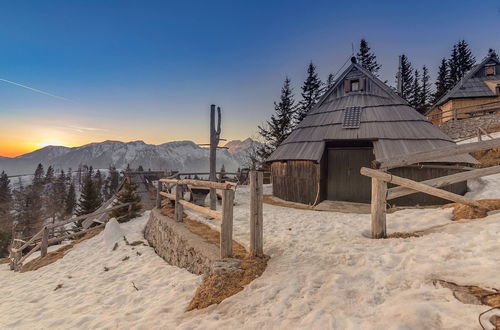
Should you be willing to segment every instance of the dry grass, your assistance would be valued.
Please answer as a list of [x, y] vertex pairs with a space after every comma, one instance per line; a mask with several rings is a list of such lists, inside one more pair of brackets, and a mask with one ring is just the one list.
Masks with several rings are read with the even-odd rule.
[[492, 307], [500, 307], [500, 290], [496, 289], [485, 289], [477, 286], [463, 285], [459, 285], [455, 283], [438, 279], [433, 281], [434, 285], [438, 284], [443, 287], [447, 288], [453, 291], [454, 297], [458, 300], [464, 303], [471, 304], [481, 304], [486, 305]]
[[387, 238], [406, 238], [421, 237], [421, 235], [414, 232], [395, 232], [388, 235], [387, 234]]
[[452, 220], [456, 221], [463, 219], [474, 219], [483, 218], [487, 216], [489, 211], [500, 210], [500, 199], [483, 199], [478, 201], [481, 207], [475, 207], [458, 203], [453, 203], [444, 205], [441, 207], [445, 208], [454, 207], [452, 214], [453, 215]]
[[482, 168], [498, 165], [500, 165], [500, 147], [495, 147], [497, 148], [494, 148], [482, 151], [472, 153], [470, 154], [480, 162], [481, 163], [476, 166]]
[[76, 240], [75, 240], [68, 244], [63, 246], [57, 250], [47, 253], [47, 255], [43, 257], [38, 257], [30, 261], [22, 266], [21, 272], [33, 271], [45, 266], [53, 263], [60, 259], [62, 259], [66, 253], [68, 251], [72, 248], [77, 244], [83, 241], [91, 238], [99, 234], [103, 230], [103, 226], [87, 233], [82, 237]]
[[[233, 257], [242, 260], [238, 271], [227, 271], [220, 274], [211, 274], [205, 277], [203, 282], [196, 292], [187, 309], [188, 311], [196, 309], [202, 309], [214, 304], [218, 304], [227, 298], [243, 290], [244, 286], [250, 283], [255, 279], [261, 276], [267, 267], [267, 263], [270, 258], [269, 256], [259, 257], [251, 257], [243, 246], [233, 240]], [[206, 224], [188, 218], [184, 212], [183, 216], [184, 220], [184, 225], [192, 232], [200, 236], [215, 245], [220, 246], [220, 233], [212, 229]], [[163, 215], [173, 218], [175, 210], [167, 204], [161, 210]]]
[[234, 295], [243, 290], [244, 286], [250, 283], [257, 278], [260, 277], [266, 268], [269, 257], [267, 256], [260, 258], [246, 256], [242, 261], [240, 267], [241, 271], [228, 271], [221, 274], [211, 274], [206, 277], [201, 285], [197, 290], [187, 309], [188, 311], [192, 310], [205, 308], [213, 304], [218, 304], [227, 298]]

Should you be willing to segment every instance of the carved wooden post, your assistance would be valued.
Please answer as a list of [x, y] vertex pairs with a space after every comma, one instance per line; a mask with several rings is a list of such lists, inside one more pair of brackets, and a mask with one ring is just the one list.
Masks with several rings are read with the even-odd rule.
[[175, 213], [175, 217], [177, 222], [183, 222], [183, 207], [180, 203], [180, 199], [181, 201], [183, 198], [183, 187], [181, 184], [177, 184], [176, 186]]
[[251, 171], [250, 174], [250, 189], [251, 193], [250, 198], [250, 254], [253, 256], [263, 256], [263, 172]]
[[222, 191], [222, 219], [220, 235], [220, 257], [223, 258], [232, 257], [232, 243], [233, 221], [233, 210], [234, 194], [234, 190], [230, 189], [226, 189]]
[[[210, 154], [209, 181], [215, 182], [217, 181], [216, 174], [216, 152], [219, 141], [221, 130], [221, 112], [220, 107], [217, 107], [217, 114], [218, 116], [217, 127], [216, 129], [215, 116], [215, 112], [216, 108], [215, 105], [211, 105], [210, 120]], [[210, 209], [216, 210], [217, 195], [215, 189], [211, 187], [210, 192]]]
[[41, 253], [41, 257], [43, 257], [47, 255], [48, 243], [48, 237], [49, 231], [48, 233], [48, 228], [45, 226], [43, 229], [43, 231], [41, 243], [40, 249]]
[[162, 197], [160, 193], [162, 190], [162, 182], [160, 181], [158, 181], [157, 190], [156, 204], [156, 208], [160, 209], [161, 207], [161, 205]]
[[371, 224], [372, 238], [386, 238], [386, 206], [387, 186], [387, 182], [374, 178], [372, 178], [372, 185], [371, 208]]

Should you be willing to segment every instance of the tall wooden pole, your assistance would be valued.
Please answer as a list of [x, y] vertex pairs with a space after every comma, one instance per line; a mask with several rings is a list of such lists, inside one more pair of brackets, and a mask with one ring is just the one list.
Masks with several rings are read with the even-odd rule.
[[251, 191], [250, 200], [250, 254], [253, 256], [263, 256], [263, 173], [251, 170], [250, 175], [250, 193]]
[[[217, 113], [218, 117], [216, 128], [215, 115], [216, 106], [211, 104], [210, 120], [210, 159], [209, 180], [214, 182], [217, 180], [216, 175], [216, 152], [219, 141], [221, 129], [221, 112], [220, 107], [217, 107]], [[216, 190], [212, 188], [210, 190], [210, 209], [216, 210], [216, 205], [217, 199]]]

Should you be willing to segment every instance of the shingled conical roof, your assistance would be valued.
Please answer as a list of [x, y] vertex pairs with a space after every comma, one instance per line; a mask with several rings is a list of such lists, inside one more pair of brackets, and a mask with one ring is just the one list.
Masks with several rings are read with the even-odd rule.
[[[323, 155], [326, 141], [342, 141], [368, 140], [373, 141], [375, 160], [401, 156], [410, 153], [424, 151], [447, 146], [454, 144], [452, 140], [413, 108], [393, 90], [368, 71], [356, 63], [352, 63], [342, 74], [337, 81], [324, 95], [318, 103], [288, 137], [271, 155], [266, 161], [299, 160], [308, 160], [319, 162]], [[354, 107], [360, 107], [360, 115], [359, 128], [346, 128], [345, 115], [351, 113]], [[475, 159], [468, 155], [461, 155], [437, 160], [435, 162], [466, 163], [476, 163]], [[356, 91], [350, 91], [350, 86], [355, 82], [360, 89]]]

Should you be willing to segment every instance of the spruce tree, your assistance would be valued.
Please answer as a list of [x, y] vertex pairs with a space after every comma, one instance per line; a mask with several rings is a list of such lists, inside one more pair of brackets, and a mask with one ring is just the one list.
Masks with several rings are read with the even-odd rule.
[[334, 76], [332, 73], [330, 73], [327, 78], [326, 86], [325, 91], [331, 88], [334, 84], [335, 83]]
[[0, 175], [0, 258], [5, 254], [2, 247], [4, 247], [5, 240], [9, 240], [12, 226], [11, 208], [12, 196], [12, 192], [10, 186], [10, 181], [6, 173], [3, 170]]
[[455, 44], [452, 49], [451, 57], [449, 60], [450, 84], [450, 88], [456, 85], [470, 69], [474, 66], [475, 62], [475, 57], [473, 56], [468, 44], [465, 40], [461, 40]]
[[368, 43], [365, 39], [361, 39], [360, 44], [359, 50], [356, 57], [357, 57], [357, 62], [361, 64], [361, 66], [369, 71], [375, 75], [378, 76], [378, 72], [382, 66], [377, 63], [375, 54], [373, 53], [368, 45]]
[[410, 62], [405, 54], [401, 55], [399, 73], [401, 81], [400, 80], [401, 88], [401, 97], [410, 102], [411, 97], [414, 86], [413, 85], [413, 70]]
[[413, 108], [417, 109], [420, 103], [421, 92], [420, 79], [420, 74], [417, 68], [414, 71], [413, 81], [409, 98], [409, 103]]
[[53, 182], [54, 176], [54, 170], [52, 166], [49, 166], [45, 175], [44, 182], [45, 184], [49, 184]]
[[136, 170], [139, 172], [144, 172], [144, 169], [142, 165], [139, 165], [138, 169]]
[[55, 180], [49, 187], [48, 196], [47, 203], [46, 201], [47, 206], [48, 216], [52, 217], [54, 223], [57, 217], [62, 217], [65, 213], [65, 201], [67, 196], [66, 193], [66, 177], [64, 171], [61, 171], [60, 175]]
[[68, 215], [73, 215], [76, 205], [76, 196], [75, 187], [74, 183], [71, 183], [68, 190], [65, 201], [65, 214]]
[[425, 114], [429, 108], [430, 106], [431, 99], [430, 80], [429, 72], [428, 68], [424, 65], [422, 69], [421, 93], [420, 95], [419, 102], [417, 109], [421, 114]]
[[307, 114], [314, 106], [318, 101], [322, 93], [322, 86], [323, 84], [319, 78], [317, 73], [316, 68], [312, 62], [310, 62], [307, 68], [307, 75], [306, 79], [303, 84], [301, 93], [302, 99], [298, 104], [297, 110], [294, 117], [296, 124], [300, 123]]
[[275, 112], [264, 126], [259, 125], [259, 134], [263, 137], [264, 143], [263, 147], [259, 151], [259, 156], [263, 159], [267, 158], [288, 136], [291, 132], [293, 128], [293, 118], [296, 108], [290, 79], [287, 77], [281, 90], [280, 102], [274, 104], [275, 108]]
[[435, 84], [436, 90], [435, 88], [435, 93], [433, 95], [433, 103], [436, 103], [440, 98], [446, 94], [450, 87], [450, 78], [448, 61], [444, 58], [443, 58], [440, 65], [438, 69], [437, 78]]
[[7, 211], [9, 203], [11, 202], [12, 198], [12, 192], [10, 186], [10, 181], [7, 175], [3, 170], [0, 175], [0, 214], [4, 213]]
[[38, 186], [39, 186], [43, 185], [44, 181], [44, 169], [42, 164], [40, 163], [39, 163], [35, 171], [33, 181], [33, 185]]
[[84, 179], [83, 187], [80, 198], [78, 204], [76, 213], [78, 216], [87, 214], [91, 213], [95, 211], [99, 208], [103, 201], [100, 199], [100, 195], [97, 190], [97, 188], [92, 177], [91, 171], [89, 171]]
[[123, 186], [123, 190], [120, 191], [117, 196], [117, 201], [113, 202], [113, 206], [128, 203], [132, 203], [130, 207], [125, 207], [113, 210], [110, 214], [110, 218], [116, 218], [120, 222], [124, 222], [136, 217], [137, 217], [142, 207], [140, 203], [141, 197], [135, 193], [138, 185], [127, 179]]
[[17, 201], [16, 218], [17, 222], [16, 231], [18, 235], [15, 237], [30, 237], [37, 233], [43, 227], [43, 202], [41, 194], [41, 186], [33, 184], [20, 191], [17, 197]]

